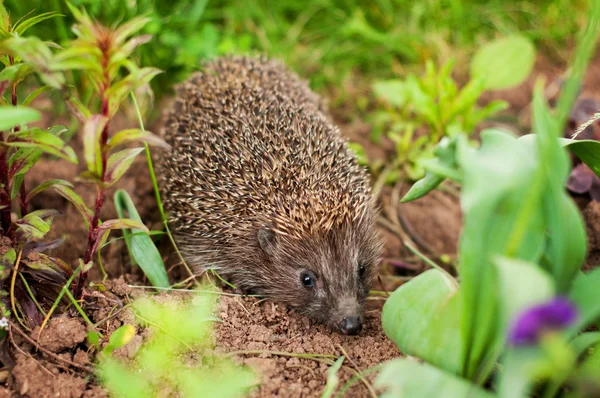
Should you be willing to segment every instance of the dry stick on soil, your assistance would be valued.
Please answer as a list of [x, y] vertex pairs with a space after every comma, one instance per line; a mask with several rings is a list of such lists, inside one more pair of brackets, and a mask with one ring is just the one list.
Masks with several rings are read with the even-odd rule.
[[93, 368], [81, 365], [66, 359], [62, 358], [48, 350], [42, 346], [17, 327], [14, 323], [11, 323], [10, 330], [14, 330], [24, 338], [27, 342], [31, 344], [39, 350], [55, 360], [61, 362], [68, 364], [68, 365], [79, 369], [84, 371], [88, 373], [92, 373], [94, 372]]
[[356, 371], [355, 373], [365, 385], [369, 392], [373, 398], [377, 398], [377, 395], [375, 390], [371, 383], [365, 378], [360, 369], [357, 365], [351, 358], [340, 344], [337, 344], [342, 353], [345, 357], [354, 367]]

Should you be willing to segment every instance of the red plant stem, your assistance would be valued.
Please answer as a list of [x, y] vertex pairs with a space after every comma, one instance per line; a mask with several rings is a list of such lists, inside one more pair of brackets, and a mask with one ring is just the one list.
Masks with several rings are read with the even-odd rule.
[[0, 216], [3, 234], [12, 238], [10, 229], [11, 223], [11, 205], [8, 181], [8, 172], [7, 151], [5, 146], [0, 149], [0, 183], [2, 186], [0, 193], [0, 206], [3, 206], [0, 210]]
[[[97, 185], [97, 195], [93, 218], [90, 225], [86, 252], [83, 260], [84, 264], [88, 264], [92, 259], [94, 254], [94, 245], [99, 238], [98, 231], [98, 226], [100, 219], [100, 214], [105, 198], [105, 189], [103, 185]], [[108, 143], [109, 123], [107, 122], [102, 132], [100, 140], [100, 145], [102, 157], [102, 167], [100, 179], [103, 183], [105, 179], [105, 173], [107, 162], [107, 154], [104, 149]], [[79, 279], [74, 291], [75, 298], [80, 298], [83, 292], [83, 288], [88, 274], [88, 270], [81, 272]], [[108, 100], [105, 96], [105, 92], [109, 85], [108, 76], [105, 72], [106, 79], [102, 95], [102, 116], [109, 117]]]
[[[20, 187], [19, 196], [21, 213], [21, 217], [25, 216], [28, 212], [27, 209], [28, 205], [27, 200], [27, 194], [25, 186], [25, 180], [24, 177]], [[18, 103], [16, 89], [16, 84], [12, 84], [12, 105], [17, 107]], [[20, 126], [16, 126], [14, 129], [15, 132], [20, 130]]]

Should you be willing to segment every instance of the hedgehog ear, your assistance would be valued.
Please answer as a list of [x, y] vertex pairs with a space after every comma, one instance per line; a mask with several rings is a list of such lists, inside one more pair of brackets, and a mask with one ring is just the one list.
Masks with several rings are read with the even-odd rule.
[[272, 226], [262, 226], [258, 232], [258, 242], [261, 249], [267, 254], [272, 255], [276, 247], [277, 241], [277, 237], [275, 232], [272, 228]]

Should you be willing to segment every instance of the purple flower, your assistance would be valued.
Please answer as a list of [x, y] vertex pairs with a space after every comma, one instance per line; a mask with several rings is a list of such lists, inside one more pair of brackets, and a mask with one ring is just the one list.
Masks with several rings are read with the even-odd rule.
[[530, 307], [519, 314], [509, 331], [508, 338], [509, 343], [513, 345], [526, 345], [535, 344], [543, 332], [559, 330], [565, 328], [573, 323], [577, 317], [577, 310], [575, 306], [565, 298], [557, 297], [546, 303]]

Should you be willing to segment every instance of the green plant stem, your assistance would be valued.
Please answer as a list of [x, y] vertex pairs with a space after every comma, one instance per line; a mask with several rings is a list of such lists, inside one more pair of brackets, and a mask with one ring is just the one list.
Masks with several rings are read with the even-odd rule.
[[53, 304], [41, 325], [39, 331], [38, 335], [38, 339], [46, 324], [57, 307], [60, 301], [66, 292], [70, 287], [77, 274], [78, 274], [81, 267], [81, 265], [76, 268], [76, 269], [67, 281], [61, 290], [61, 291], [55, 300]]
[[[194, 283], [198, 284], [194, 274], [181, 253], [173, 237], [168, 225], [168, 220], [166, 216], [161, 198], [156, 176], [151, 155], [150, 149], [147, 143], [144, 142], [146, 158], [156, 200], [164, 227], [171, 243], [184, 267], [189, 274], [194, 279]], [[136, 97], [133, 91], [130, 94], [135, 108], [141, 130], [145, 130], [143, 120]]]
[[44, 317], [47, 315], [46, 313], [40, 305], [32, 291], [26, 279], [21, 272], [19, 275], [21, 279], [24, 284], [27, 291], [30, 297], [36, 306], [38, 310], [42, 313]]
[[[77, 301], [73, 296], [68, 289], [64, 291], [80, 314], [89, 325], [93, 328], [95, 328], [94, 324], [91, 321], [85, 313]], [[101, 333], [100, 336], [102, 337]]]

